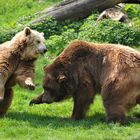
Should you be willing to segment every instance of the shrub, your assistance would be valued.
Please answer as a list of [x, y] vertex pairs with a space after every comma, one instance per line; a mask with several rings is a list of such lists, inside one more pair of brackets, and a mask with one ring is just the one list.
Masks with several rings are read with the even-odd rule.
[[11, 40], [11, 38], [20, 30], [18, 29], [9, 29], [5, 28], [7, 29], [3, 28], [0, 28], [1, 32], [0, 33], [0, 43], [4, 43], [3, 42]]
[[[94, 20], [97, 18], [97, 14], [92, 14], [90, 17], [85, 20], [81, 21], [80, 21], [77, 23], [72, 22], [62, 27], [64, 28], [61, 30], [65, 31], [59, 34], [61, 35], [56, 35], [50, 36], [48, 40], [46, 42], [49, 52], [57, 55], [64, 49], [69, 42], [75, 39], [77, 39], [95, 42], [117, 43], [132, 46], [136, 46], [140, 45], [140, 29], [137, 27], [129, 26], [128, 24], [114, 21], [109, 20], [105, 20], [101, 21], [98, 23]], [[71, 28], [75, 27], [74, 28], [74, 29]]]
[[70, 21], [64, 21], [62, 22], [54, 20], [56, 19], [51, 18], [47, 18], [47, 19], [41, 22], [42, 23], [38, 23], [31, 25], [32, 30], [33, 29], [35, 29], [39, 31], [44, 32], [46, 38], [48, 38], [53, 35], [59, 35], [66, 31], [70, 29], [74, 29], [77, 33], [78, 32], [83, 22], [83, 21], [80, 22], [76, 21], [78, 22], [74, 21], [76, 22], [72, 21], [74, 22]]
[[18, 25], [21, 25], [15, 29], [0, 28], [1, 32], [0, 33], [0, 43], [4, 42], [11, 39], [13, 36], [15, 34], [21, 30], [26, 26], [32, 27], [31, 28], [41, 32], [44, 32], [45, 38], [47, 39], [51, 36], [56, 35], [60, 35], [64, 32], [65, 32], [70, 29], [72, 29], [76, 32], [79, 32], [79, 30], [81, 26], [82, 25], [84, 20], [80, 21], [81, 22], [75, 21], [71, 22], [71, 21], [60, 22], [55, 20], [56, 19], [51, 18], [47, 18], [47, 19], [39, 23], [33, 24], [29, 23], [31, 24], [25, 25], [22, 23], [26, 22], [24, 23], [28, 22], [25, 20], [29, 20], [32, 19], [32, 16], [27, 16], [29, 17], [22, 17], [19, 22], [18, 20]]
[[62, 35], [58, 36], [60, 35], [54, 35], [49, 38], [46, 42], [46, 45], [49, 51], [49, 53], [51, 53], [57, 55], [61, 52], [62, 52], [62, 51], [65, 47], [70, 41], [75, 39], [77, 38], [77, 34], [74, 29], [71, 29], [67, 30], [68, 31], [62, 33]]
[[140, 29], [137, 27], [129, 26], [128, 24], [114, 21], [108, 20], [104, 20], [99, 22], [98, 24], [94, 21], [90, 22], [92, 21], [88, 20], [83, 25], [80, 30], [78, 38], [81, 39], [89, 41], [101, 42], [116, 43], [127, 45], [133, 45], [137, 46], [140, 45]]
[[132, 4], [127, 4], [129, 5], [125, 5], [125, 10], [128, 15], [128, 17], [132, 20], [134, 25], [140, 27], [140, 6]]
[[38, 23], [31, 25], [31, 28], [37, 30], [41, 32], [44, 32], [45, 37], [48, 38], [53, 35], [59, 35], [64, 31], [63, 26], [64, 26], [63, 23], [59, 23], [59, 22], [51, 18], [49, 18], [45, 20], [39, 23]]
[[[98, 42], [117, 43], [132, 46], [140, 46], [140, 30], [139, 26], [134, 25], [130, 27], [127, 23], [123, 23], [109, 20], [103, 20], [98, 23], [96, 22], [97, 16], [100, 14], [96, 13], [94, 13], [86, 19], [85, 20], [77, 21], [69, 21], [61, 22], [57, 21], [52, 18], [49, 18], [45, 20], [40, 23], [34, 24], [30, 24], [29, 26], [33, 29], [37, 30], [41, 32], [44, 32], [46, 40], [47, 38], [48, 40], [46, 41], [49, 51], [50, 49], [50, 53], [52, 53], [59, 54], [70, 41], [75, 39], [88, 40], [86, 41]], [[0, 36], [0, 43], [8, 40], [11, 39], [14, 34], [19, 31], [23, 29], [23, 26], [18, 26], [16, 29], [11, 29], [5, 30], [7, 29], [1, 29]], [[20, 20], [22, 22], [31, 18], [33, 18], [29, 16], [29, 17]], [[138, 15], [139, 11], [135, 11], [135, 15]], [[127, 8], [128, 12], [130, 8]], [[140, 22], [139, 18], [137, 21]], [[19, 20], [19, 25], [20, 25], [20, 21]]]

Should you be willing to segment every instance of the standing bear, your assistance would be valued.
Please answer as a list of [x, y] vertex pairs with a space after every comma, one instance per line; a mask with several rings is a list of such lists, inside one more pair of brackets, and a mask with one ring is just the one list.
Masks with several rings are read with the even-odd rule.
[[84, 118], [89, 106], [93, 101], [94, 97], [97, 93], [101, 94], [103, 102], [107, 115], [107, 122], [118, 122], [122, 124], [126, 123], [126, 112], [132, 107], [137, 104], [140, 104], [140, 53], [128, 47], [119, 45], [111, 44], [97, 44], [88, 42], [80, 41], [74, 41], [55, 59], [53, 63], [45, 67], [44, 70], [45, 74], [43, 84], [44, 92], [36, 98], [32, 99], [30, 105], [34, 104], [47, 103], [57, 102], [72, 96], [74, 101], [74, 106], [72, 115], [72, 119], [77, 120]]
[[46, 50], [45, 43], [44, 45], [45, 40], [43, 36], [43, 33], [40, 33], [34, 30], [32, 30], [28, 27], [27, 26], [24, 30], [15, 35], [11, 41], [5, 43], [0, 45], [0, 117], [1, 117], [6, 113], [8, 109], [11, 104], [13, 93], [12, 87], [17, 83], [21, 86], [25, 88], [28, 88], [32, 90], [35, 88], [35, 84], [33, 83], [35, 76], [35, 62], [39, 56], [41, 54], [45, 53], [47, 49]]

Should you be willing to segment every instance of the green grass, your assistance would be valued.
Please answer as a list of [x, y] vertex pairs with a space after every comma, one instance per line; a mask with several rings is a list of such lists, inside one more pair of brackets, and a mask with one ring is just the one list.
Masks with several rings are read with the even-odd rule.
[[27, 19], [24, 17], [28, 16], [28, 18], [37, 12], [42, 10], [47, 7], [57, 2], [62, 1], [60, 0], [44, 0], [43, 2], [39, 2], [39, 0], [0, 0], [0, 26], [4, 28], [13, 28], [17, 26], [20, 26], [19, 21], [23, 21]]
[[[47, 54], [45, 57], [39, 59], [36, 65], [36, 91], [30, 91], [23, 89], [18, 86], [14, 87], [14, 99], [10, 108], [7, 113], [5, 117], [0, 119], [0, 140], [61, 140], [125, 140], [140, 140], [140, 120], [134, 117], [134, 113], [135, 114], [140, 112], [140, 106], [136, 106], [129, 114], [129, 124], [125, 126], [121, 126], [118, 124], [107, 124], [105, 121], [105, 116], [106, 116], [104, 108], [102, 104], [101, 96], [96, 96], [94, 104], [92, 104], [86, 118], [80, 121], [73, 121], [68, 119], [72, 113], [73, 103], [72, 99], [59, 103], [36, 105], [29, 108], [29, 103], [31, 99], [43, 91], [42, 90], [43, 66], [51, 62], [52, 58], [50, 59]], [[38, 0], [0, 0], [0, 24], [1, 28], [13, 28], [19, 26], [18, 21], [22, 20], [25, 16], [29, 16], [35, 13], [56, 2], [61, 0], [47, 0], [43, 3], [38, 3]]]

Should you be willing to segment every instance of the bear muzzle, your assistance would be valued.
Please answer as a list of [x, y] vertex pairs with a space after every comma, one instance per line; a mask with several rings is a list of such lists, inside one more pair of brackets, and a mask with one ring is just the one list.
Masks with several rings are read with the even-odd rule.
[[49, 92], [45, 92], [42, 97], [42, 103], [45, 103], [50, 104], [56, 100], [51, 96]]
[[41, 54], [44, 54], [48, 51], [45, 45], [44, 44], [40, 44], [38, 48], [38, 52]]

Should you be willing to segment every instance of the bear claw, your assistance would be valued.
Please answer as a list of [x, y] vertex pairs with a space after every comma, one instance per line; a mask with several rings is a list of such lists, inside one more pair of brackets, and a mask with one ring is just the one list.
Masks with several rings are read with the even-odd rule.
[[31, 90], [35, 90], [35, 85], [33, 84], [26, 84], [27, 88]]
[[33, 90], [35, 89], [35, 87], [34, 83], [33, 83], [31, 78], [27, 78], [25, 81], [25, 84], [28, 89]]

